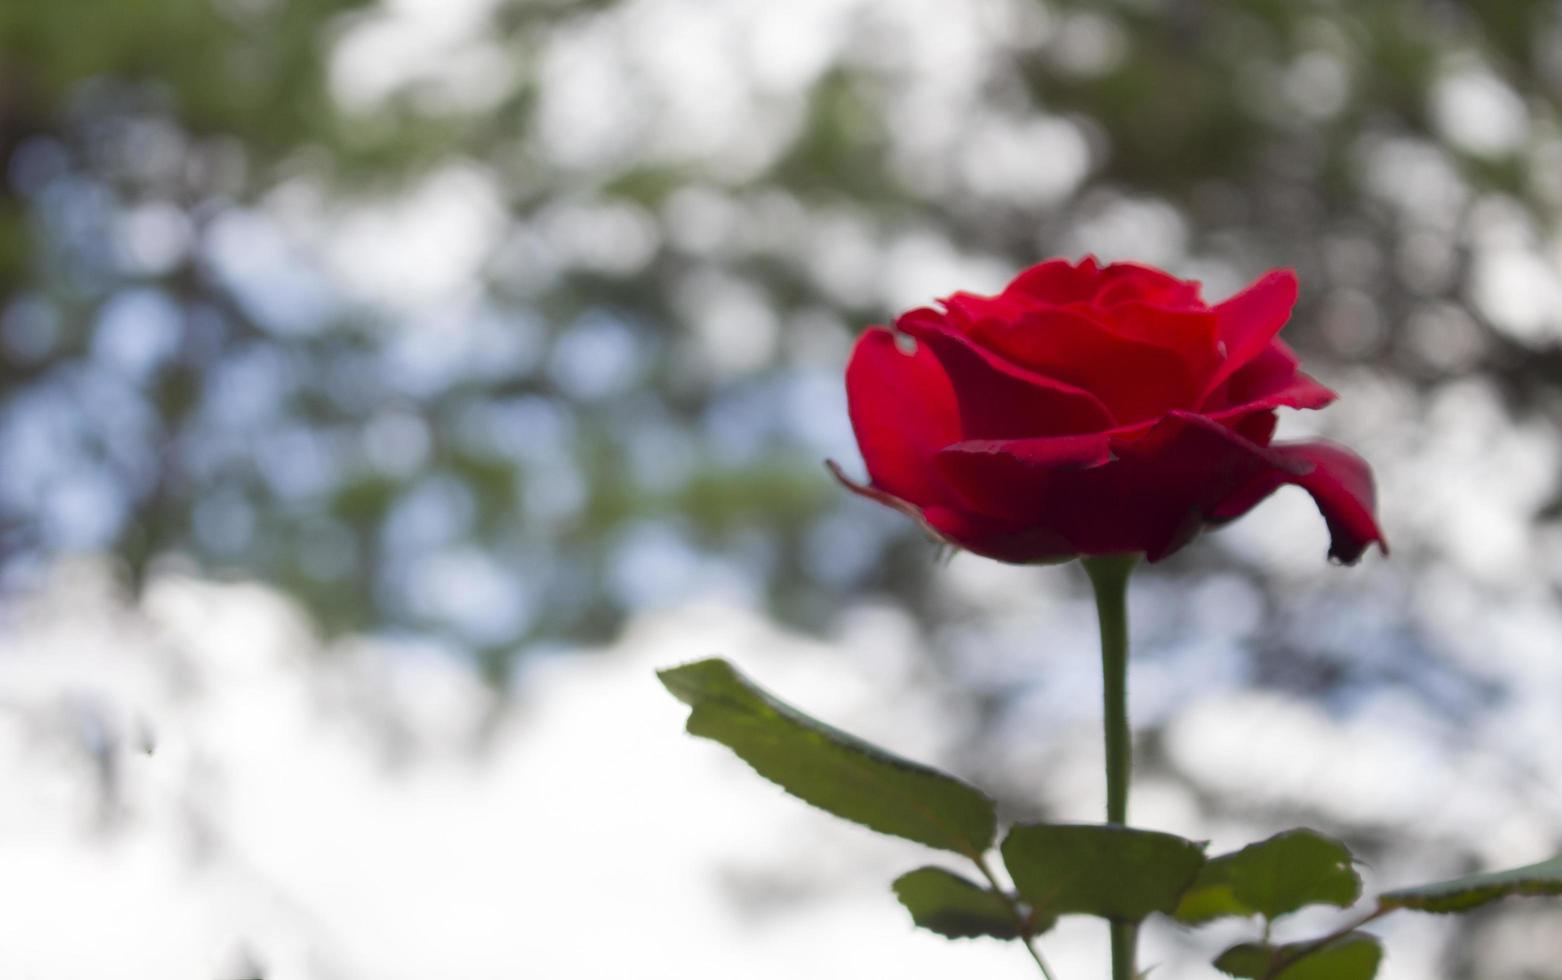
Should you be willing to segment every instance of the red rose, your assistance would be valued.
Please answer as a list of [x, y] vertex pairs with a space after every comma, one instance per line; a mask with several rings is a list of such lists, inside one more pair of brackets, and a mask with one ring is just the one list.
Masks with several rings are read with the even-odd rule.
[[1374, 518], [1374, 488], [1368, 464], [1346, 449], [1326, 443], [1271, 443], [1278, 408], [1322, 409], [1336, 395], [1299, 370], [1296, 355], [1277, 338], [1297, 298], [1297, 280], [1291, 271], [1271, 271], [1238, 295], [1211, 308], [1200, 298], [1199, 285], [1148, 267], [1126, 264], [1099, 265], [1089, 256], [1077, 265], [1054, 259], [1025, 270], [997, 297], [957, 293], [942, 301], [943, 311], [923, 307], [900, 316], [895, 329], [872, 327], [857, 343], [846, 372], [850, 418], [872, 481], [867, 487], [842, 478], [852, 490], [912, 514], [942, 541], [1010, 563], [1061, 560], [1077, 555], [1141, 552], [1154, 562], [1183, 546], [1203, 528], [1237, 518], [1283, 484], [1296, 484], [1312, 494], [1332, 533], [1331, 557], [1353, 563], [1371, 542], [1387, 548]]

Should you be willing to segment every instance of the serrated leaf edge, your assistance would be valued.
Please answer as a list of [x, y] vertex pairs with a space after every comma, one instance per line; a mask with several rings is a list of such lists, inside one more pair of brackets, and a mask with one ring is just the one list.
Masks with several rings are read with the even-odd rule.
[[[1402, 909], [1433, 914], [1459, 914], [1508, 897], [1545, 897], [1562, 896], [1562, 855], [1514, 869], [1467, 875], [1419, 886], [1394, 890], [1381, 894], [1378, 899], [1379, 907], [1386, 910]], [[1536, 877], [1524, 877], [1524, 872], [1536, 872]], [[1543, 875], [1539, 869], [1547, 869]]]
[[[703, 707], [723, 707], [734, 713], [748, 713], [748, 706], [725, 697], [696, 691], [692, 685], [683, 682], [684, 672], [695, 668], [718, 667], [728, 672], [733, 680], [755, 694], [761, 702], [786, 720], [827, 739], [834, 739], [847, 749], [915, 775], [946, 780], [974, 794], [987, 803], [990, 813], [990, 829], [985, 843], [967, 840], [935, 811], [913, 798], [908, 801], [930, 824], [947, 832], [951, 840], [961, 840], [965, 847], [945, 848], [921, 842], [937, 850], [947, 850], [975, 859], [992, 847], [997, 836], [996, 803], [982, 791], [953, 775], [928, 765], [903, 757], [815, 718], [770, 693], [724, 658], [711, 657], [657, 670], [658, 678], [673, 696], [691, 708], [684, 730], [694, 737], [705, 738], [732, 750], [718, 739], [693, 730], [696, 713]], [[732, 752], [759, 776], [805, 804], [827, 813], [831, 812], [762, 772], [740, 754]], [[831, 813], [838, 818], [889, 836], [904, 837], [856, 820]]]

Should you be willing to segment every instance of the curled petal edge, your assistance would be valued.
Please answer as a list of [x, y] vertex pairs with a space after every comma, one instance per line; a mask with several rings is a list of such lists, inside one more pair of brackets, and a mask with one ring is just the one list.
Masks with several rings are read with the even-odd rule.
[[1205, 399], [1242, 368], [1259, 356], [1275, 339], [1289, 319], [1298, 298], [1299, 286], [1295, 273], [1289, 269], [1277, 269], [1269, 272], [1235, 295], [1213, 307], [1220, 323], [1220, 337], [1226, 348], [1226, 356], [1222, 365], [1209, 380], [1204, 392]]
[[1212, 522], [1224, 523], [1241, 516], [1282, 486], [1295, 484], [1311, 495], [1325, 521], [1331, 537], [1329, 557], [1346, 565], [1355, 564], [1372, 544], [1376, 544], [1384, 556], [1389, 555], [1389, 546], [1375, 518], [1375, 486], [1369, 466], [1361, 457], [1339, 445], [1327, 442], [1277, 443], [1270, 449], [1306, 466], [1302, 471], [1268, 470], [1229, 495], [1209, 516]]
[[858, 482], [847, 476], [842, 467], [833, 459], [827, 459], [824, 466], [842, 486], [853, 493], [894, 509], [913, 519], [928, 535], [941, 543], [958, 547], [956, 543], [949, 539], [930, 523], [921, 508], [907, 500], [868, 484]]
[[[848, 415], [873, 484], [889, 489], [900, 498], [925, 502], [939, 497], [937, 478], [931, 471], [931, 458], [937, 448], [962, 436], [957, 397], [940, 362], [931, 350], [904, 351], [891, 330], [874, 326], [859, 337], [845, 371]], [[916, 392], [915, 398], [895, 398], [898, 391]]]

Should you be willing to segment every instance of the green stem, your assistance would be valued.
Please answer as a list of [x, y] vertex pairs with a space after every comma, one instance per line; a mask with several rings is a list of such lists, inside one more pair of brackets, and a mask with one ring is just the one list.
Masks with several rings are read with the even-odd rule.
[[[1081, 559], [1092, 584], [1097, 607], [1102, 651], [1107, 809], [1107, 823], [1126, 825], [1131, 766], [1131, 732], [1127, 710], [1127, 677], [1128, 643], [1126, 598], [1128, 581], [1138, 555], [1108, 555]], [[1136, 955], [1137, 929], [1135, 924], [1112, 922], [1111, 927], [1112, 980], [1136, 980]]]
[[[1396, 909], [1380, 905], [1352, 922], [1324, 936], [1296, 948], [1288, 955], [1276, 958], [1269, 966], [1264, 975], [1264, 980], [1278, 976], [1291, 965], [1319, 950], [1324, 948], [1384, 916], [1392, 913]], [[1270, 928], [1270, 922], [1266, 918], [1265, 929], [1265, 942], [1267, 945]]]
[[1022, 911], [1017, 902], [1003, 887], [992, 871], [984, 856], [980, 854], [969, 855], [995, 894], [1002, 899], [1014, 922], [1019, 935], [1027, 951], [1040, 970], [1045, 980], [1056, 980], [1035, 942], [1034, 931], [1030, 920]]

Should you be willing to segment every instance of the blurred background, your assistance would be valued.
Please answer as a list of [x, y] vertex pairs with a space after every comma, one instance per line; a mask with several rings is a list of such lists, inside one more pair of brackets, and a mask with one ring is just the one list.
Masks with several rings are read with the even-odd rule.
[[[840, 377], [855, 333], [952, 290], [995, 291], [1019, 268], [1052, 254], [1140, 260], [1201, 281], [1213, 301], [1275, 265], [1299, 270], [1303, 299], [1285, 337], [1342, 400], [1327, 412], [1283, 419], [1281, 434], [1334, 436], [1372, 460], [1393, 559], [1329, 567], [1323, 521], [1296, 489], [1136, 578], [1132, 702], [1141, 737], [1134, 822], [1234, 846], [1299, 823], [1340, 835], [1366, 856], [1369, 888], [1539, 860], [1562, 848], [1562, 3], [1539, 1], [1186, 0], [622, 0], [10, 0], [0, 6], [0, 780], [0, 975], [19, 978], [1028, 977], [1018, 950], [915, 934], [886, 882], [930, 856], [807, 811], [709, 744], [689, 741], [652, 668], [719, 652], [818, 715], [961, 773], [1001, 797], [1009, 818], [1096, 819], [1101, 804], [1094, 618], [1078, 568], [1021, 569], [936, 552], [904, 519], [844, 494], [824, 474], [825, 456], [859, 472]], [[1388, 978], [1562, 978], [1562, 907], [1535, 901], [1456, 921], [1403, 917], [1386, 921]], [[1145, 942], [1158, 976], [1196, 977], [1241, 928], [1154, 928]], [[1069, 922], [1042, 943], [1062, 978], [1102, 974], [1105, 930]]]

